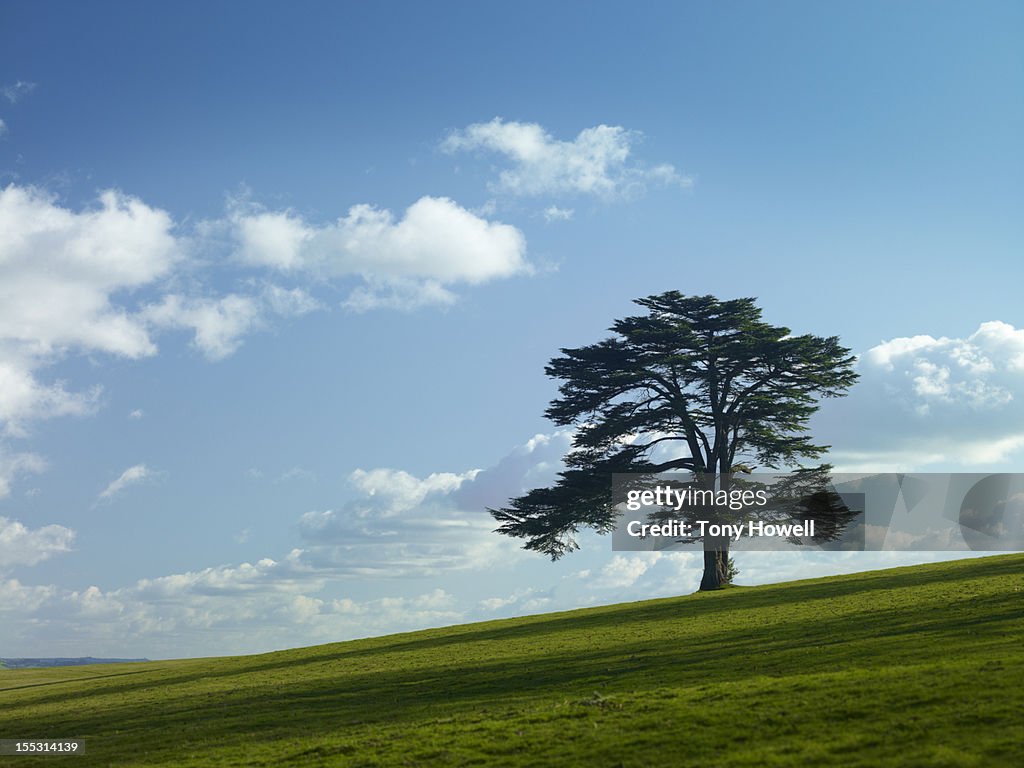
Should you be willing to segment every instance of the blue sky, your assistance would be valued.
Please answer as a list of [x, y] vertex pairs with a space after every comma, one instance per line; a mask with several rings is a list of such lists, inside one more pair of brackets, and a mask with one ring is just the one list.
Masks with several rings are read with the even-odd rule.
[[[862, 381], [848, 399], [827, 404], [815, 426], [848, 470], [1016, 471], [1024, 454], [1024, 323], [1020, 315], [1024, 193], [1024, 9], [1017, 3], [560, 4], [171, 4], [6, 2], [0, 6], [0, 649], [4, 655], [187, 656], [259, 651], [413, 628], [691, 591], [699, 575], [692, 555], [613, 554], [608, 540], [587, 536], [580, 551], [554, 565], [497, 536], [484, 509], [552, 478], [569, 439], [541, 417], [557, 386], [542, 371], [558, 348], [597, 341], [634, 298], [666, 290], [758, 298], [768, 321], [841, 339], [860, 355]], [[949, 556], [889, 553], [846, 555], [745, 554], [740, 581], [756, 583]]]

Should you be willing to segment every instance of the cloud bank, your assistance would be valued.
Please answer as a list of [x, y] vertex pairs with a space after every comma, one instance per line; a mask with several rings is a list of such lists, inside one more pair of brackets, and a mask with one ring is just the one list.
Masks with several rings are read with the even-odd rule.
[[847, 398], [827, 404], [820, 419], [821, 434], [835, 446], [830, 459], [844, 471], [897, 471], [949, 465], [983, 469], [1005, 464], [1024, 449], [1024, 330], [1002, 321], [982, 322], [975, 331], [959, 339], [926, 335], [892, 338], [871, 348], [858, 359], [858, 369], [862, 377]]

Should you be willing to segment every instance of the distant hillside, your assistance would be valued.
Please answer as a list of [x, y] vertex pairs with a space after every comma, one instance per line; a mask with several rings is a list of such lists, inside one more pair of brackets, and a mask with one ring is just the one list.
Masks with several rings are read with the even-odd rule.
[[148, 659], [104, 658], [82, 657], [80, 658], [0, 658], [0, 666], [13, 669], [22, 668], [57, 667], [99, 664], [139, 662], [149, 661]]
[[81, 737], [87, 751], [68, 760], [76, 766], [550, 766], [861, 766], [1020, 766], [1024, 737], [1024, 555], [1005, 555], [679, 597], [438, 629], [253, 656], [157, 662], [119, 666], [7, 670], [0, 677], [0, 731], [6, 739]]

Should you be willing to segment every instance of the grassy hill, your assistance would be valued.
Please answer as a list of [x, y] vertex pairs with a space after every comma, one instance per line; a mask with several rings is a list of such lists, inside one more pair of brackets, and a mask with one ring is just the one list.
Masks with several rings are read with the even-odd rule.
[[1024, 741], [1024, 555], [1009, 555], [718, 592], [462, 626], [251, 656], [118, 665], [0, 671], [0, 738], [83, 737], [88, 753], [76, 757], [5, 758], [17, 764], [61, 760], [67, 765], [284, 766], [580, 765], [599, 766], [729, 765], [954, 766], [1021, 765]]

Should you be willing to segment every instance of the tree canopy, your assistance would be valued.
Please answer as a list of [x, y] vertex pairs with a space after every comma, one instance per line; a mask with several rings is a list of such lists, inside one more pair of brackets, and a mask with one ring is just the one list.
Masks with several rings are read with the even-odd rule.
[[[753, 297], [722, 301], [712, 296], [688, 296], [672, 291], [635, 300], [647, 313], [616, 320], [610, 329], [614, 336], [581, 348], [566, 348], [546, 366], [546, 375], [561, 380], [558, 394], [544, 414], [557, 425], [576, 427], [566, 466], [554, 487], [535, 489], [491, 513], [500, 524], [498, 533], [526, 539], [525, 547], [557, 558], [577, 548], [576, 536], [583, 527], [606, 533], [614, 528], [617, 516], [610, 497], [612, 473], [655, 473], [683, 469], [700, 475], [800, 467], [802, 461], [820, 458], [830, 446], [816, 444], [808, 433], [808, 422], [823, 398], [842, 396], [855, 382], [854, 357], [835, 336], [793, 335], [788, 328], [765, 323]], [[727, 546], [715, 544], [713, 561], [721, 576], [728, 572]]]

